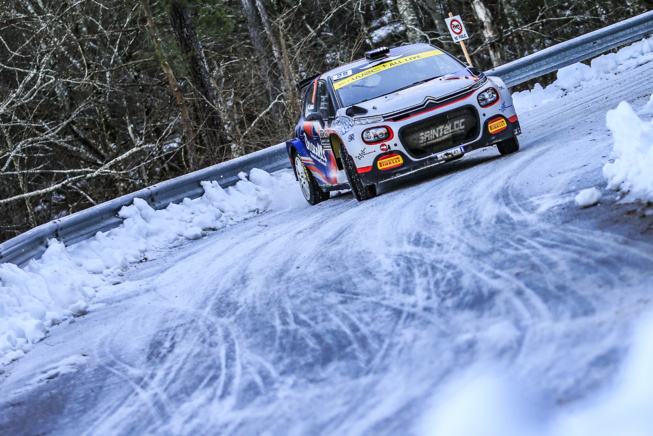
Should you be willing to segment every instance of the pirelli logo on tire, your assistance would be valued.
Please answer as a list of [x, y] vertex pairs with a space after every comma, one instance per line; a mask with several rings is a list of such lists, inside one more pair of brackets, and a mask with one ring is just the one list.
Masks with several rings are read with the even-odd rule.
[[382, 157], [378, 160], [377, 165], [379, 170], [386, 170], [398, 167], [403, 164], [403, 160], [401, 156], [397, 154], [392, 154], [387, 156]]
[[503, 118], [500, 118], [493, 120], [489, 123], [488, 127], [489, 133], [494, 134], [500, 132], [506, 129], [507, 127], [507, 123], [505, 119]]

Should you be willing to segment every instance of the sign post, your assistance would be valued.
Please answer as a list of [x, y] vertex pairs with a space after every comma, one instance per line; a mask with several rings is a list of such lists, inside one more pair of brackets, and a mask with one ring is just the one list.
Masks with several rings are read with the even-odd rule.
[[459, 42], [463, 50], [466, 59], [469, 66], [472, 67], [473, 65], [465, 45], [463, 41], [469, 39], [468, 35], [460, 17], [461, 16], [454, 16], [450, 11], [449, 16], [451, 18], [445, 19], [446, 23], [454, 42]]

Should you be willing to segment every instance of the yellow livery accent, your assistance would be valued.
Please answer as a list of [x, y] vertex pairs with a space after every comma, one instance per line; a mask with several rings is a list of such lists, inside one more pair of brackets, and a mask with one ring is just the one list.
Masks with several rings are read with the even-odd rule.
[[362, 79], [386, 70], [416, 61], [434, 56], [443, 54], [443, 52], [439, 50], [433, 50], [400, 58], [392, 61], [386, 62], [364, 71], [337, 82], [333, 85], [335, 90], [339, 89]]
[[507, 128], [507, 124], [505, 119], [501, 118], [501, 119], [491, 122], [488, 126], [489, 132], [492, 134], [505, 130]]
[[397, 167], [403, 165], [403, 161], [402, 156], [394, 154], [396, 155], [391, 155], [387, 157], [379, 159], [377, 165], [380, 170], [385, 170]]

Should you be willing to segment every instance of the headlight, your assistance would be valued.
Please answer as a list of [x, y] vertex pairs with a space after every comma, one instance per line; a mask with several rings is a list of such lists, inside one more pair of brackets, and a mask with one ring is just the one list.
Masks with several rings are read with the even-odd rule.
[[373, 117], [354, 118], [353, 120], [355, 125], [362, 125], [375, 123], [379, 123], [383, 121], [383, 117], [381, 116], [371, 116]]
[[376, 127], [365, 130], [362, 134], [362, 138], [364, 142], [369, 144], [373, 143], [377, 143], [389, 139], [391, 136], [391, 132], [389, 128], [385, 127]]
[[495, 103], [499, 99], [499, 95], [495, 88], [490, 88], [478, 94], [478, 102], [481, 107], [486, 107]]

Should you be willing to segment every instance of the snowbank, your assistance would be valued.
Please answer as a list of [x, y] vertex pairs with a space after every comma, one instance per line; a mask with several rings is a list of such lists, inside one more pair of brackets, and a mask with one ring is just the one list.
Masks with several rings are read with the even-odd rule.
[[590, 401], [575, 405], [573, 409], [560, 411], [543, 404], [529, 394], [528, 386], [517, 386], [502, 375], [472, 371], [465, 377], [453, 382], [434, 397], [434, 404], [419, 425], [418, 432], [424, 435], [489, 436], [500, 435], [541, 436], [613, 436], [617, 435], [644, 436], [653, 434], [653, 415], [649, 412], [653, 401], [653, 374], [650, 370], [653, 365], [653, 343], [649, 339], [653, 332], [653, 317], [640, 326], [628, 358], [613, 386]]
[[614, 146], [611, 159], [603, 168], [603, 174], [608, 183], [609, 188], [630, 192], [627, 198], [633, 200], [653, 201], [653, 121], [642, 121], [627, 102], [621, 102], [616, 109], [607, 112], [607, 126], [610, 130], [614, 138]]
[[[653, 122], [642, 121], [628, 103], [623, 102], [615, 109], [607, 113], [607, 126], [611, 130], [615, 143], [610, 162], [603, 167], [603, 174], [610, 188], [630, 192], [628, 199], [633, 200], [653, 201]], [[513, 93], [514, 104], [518, 112], [525, 111], [561, 97], [569, 92], [587, 85], [597, 86], [597, 82], [606, 80], [614, 75], [637, 67], [653, 60], [653, 37], [639, 41], [614, 53], [606, 54], [593, 59], [590, 66], [580, 63], [563, 68], [557, 72], [557, 80], [546, 88], [537, 83], [531, 91]], [[575, 199], [576, 206], [588, 207], [598, 203], [601, 198], [600, 192], [595, 188], [578, 193]], [[645, 108], [653, 111], [653, 95]]]
[[515, 106], [518, 112], [530, 109], [562, 96], [567, 92], [593, 82], [604, 80], [611, 76], [649, 62], [653, 60], [653, 38], [649, 38], [640, 41], [622, 49], [615, 53], [606, 54], [593, 59], [590, 66], [579, 63], [560, 69], [557, 73], [557, 80], [546, 88], [536, 84], [533, 90], [514, 93], [513, 98]]
[[35, 343], [44, 338], [49, 328], [69, 317], [85, 314], [90, 300], [98, 287], [110, 283], [113, 277], [128, 265], [141, 260], [146, 251], [169, 247], [204, 236], [207, 231], [217, 230], [268, 210], [282, 210], [306, 205], [291, 172], [283, 171], [271, 175], [255, 168], [249, 175], [249, 181], [244, 172], [236, 186], [223, 189], [215, 182], [201, 182], [205, 192], [202, 197], [194, 200], [186, 199], [180, 204], [172, 204], [163, 210], [154, 210], [142, 199], [135, 200], [133, 204], [122, 209], [119, 214], [125, 220], [120, 227], [69, 247], [55, 240], [50, 241], [47, 250], [38, 261], [32, 260], [23, 270], [12, 264], [0, 264], [0, 364], [6, 364], [21, 357]]

